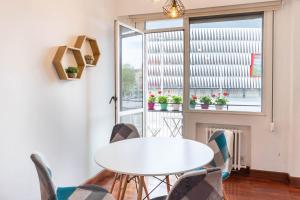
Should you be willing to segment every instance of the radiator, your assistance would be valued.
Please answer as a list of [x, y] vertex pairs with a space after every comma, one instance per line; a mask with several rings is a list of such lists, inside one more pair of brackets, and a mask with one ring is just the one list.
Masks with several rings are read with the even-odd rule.
[[[239, 170], [242, 168], [246, 168], [245, 159], [243, 155], [242, 154], [242, 147], [243, 149], [242, 141], [243, 133], [241, 130], [237, 129], [226, 129], [232, 131], [234, 137], [233, 146], [233, 155], [231, 155], [232, 157], [232, 164], [233, 170]], [[208, 143], [209, 139], [216, 129], [223, 129], [225, 128], [206, 128], [206, 143]]]

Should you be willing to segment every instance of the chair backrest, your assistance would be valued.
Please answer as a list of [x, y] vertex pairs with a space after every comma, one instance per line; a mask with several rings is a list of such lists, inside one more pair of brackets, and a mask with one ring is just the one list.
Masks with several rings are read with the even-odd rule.
[[211, 167], [216, 167], [221, 168], [224, 173], [224, 171], [230, 173], [232, 169], [232, 163], [233, 147], [233, 132], [229, 130], [221, 129], [217, 129], [210, 138], [208, 144], [208, 145], [214, 152], [214, 157], [210, 164], [208, 165]]
[[222, 200], [223, 198], [222, 182], [221, 173], [221, 169], [217, 168], [211, 169], [206, 169], [190, 172], [183, 175], [179, 178], [168, 195], [167, 200], [212, 200], [210, 199], [217, 200]]
[[139, 138], [140, 136], [140, 135], [136, 127], [132, 124], [127, 124], [119, 123], [121, 124], [116, 124], [113, 128], [110, 140], [110, 144], [111, 143], [127, 139], [135, 138]]
[[40, 155], [38, 154], [32, 154], [31, 157], [32, 160], [35, 165], [38, 175], [39, 179], [41, 196], [41, 200], [54, 200], [58, 199], [56, 197], [55, 187], [52, 181], [52, 175], [51, 171], [47, 166]]

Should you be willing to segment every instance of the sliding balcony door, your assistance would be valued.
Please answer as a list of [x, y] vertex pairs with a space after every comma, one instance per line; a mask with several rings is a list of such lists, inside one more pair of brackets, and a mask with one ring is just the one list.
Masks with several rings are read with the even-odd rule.
[[116, 46], [116, 89], [116, 119], [117, 123], [130, 123], [135, 125], [139, 131], [141, 135], [143, 135], [144, 123], [144, 69], [143, 65], [144, 59], [144, 34], [136, 29], [120, 23], [116, 23]]

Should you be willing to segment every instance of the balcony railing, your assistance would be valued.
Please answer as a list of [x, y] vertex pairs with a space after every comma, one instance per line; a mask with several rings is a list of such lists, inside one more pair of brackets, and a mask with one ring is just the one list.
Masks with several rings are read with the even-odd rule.
[[177, 111], [171, 110], [163, 111], [156, 109], [154, 110], [148, 110], [147, 112], [146, 125], [146, 137], [182, 137], [182, 131], [183, 125], [182, 118], [183, 120], [182, 111]]

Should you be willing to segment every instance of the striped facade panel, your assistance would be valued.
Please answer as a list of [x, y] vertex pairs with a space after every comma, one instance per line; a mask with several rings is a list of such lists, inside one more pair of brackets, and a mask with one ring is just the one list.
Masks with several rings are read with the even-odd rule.
[[[195, 89], [208, 88], [218, 88], [261, 89], [261, 77], [251, 77], [250, 72], [250, 67], [252, 63], [252, 54], [262, 54], [262, 34], [261, 29], [251, 28], [192, 28], [190, 32], [190, 87]], [[147, 68], [149, 84], [149, 88], [183, 88], [183, 66], [184, 58], [183, 53], [184, 49], [183, 42], [183, 31], [174, 32], [152, 33], [146, 35], [147, 47]]]

